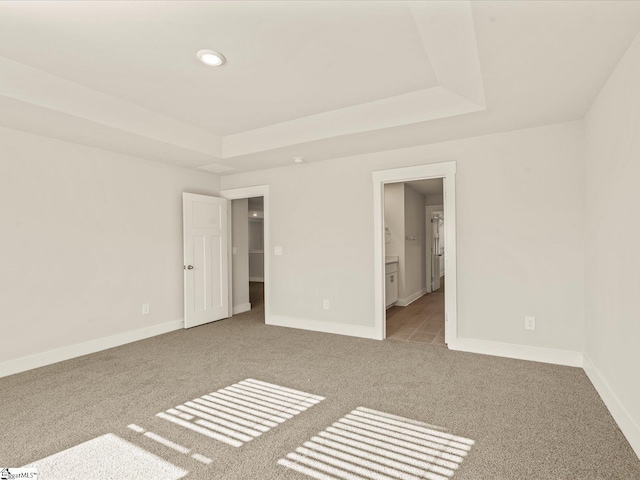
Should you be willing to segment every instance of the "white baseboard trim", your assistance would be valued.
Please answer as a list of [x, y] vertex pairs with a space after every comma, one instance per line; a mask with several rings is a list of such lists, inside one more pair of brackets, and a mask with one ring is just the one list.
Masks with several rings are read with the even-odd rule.
[[525, 360], [575, 367], [583, 367], [583, 354], [579, 352], [537, 347], [480, 340], [459, 338], [447, 344], [449, 349], [459, 351]]
[[251, 310], [251, 303], [243, 303], [245, 304], [235, 305], [233, 307], [233, 315], [234, 315], [246, 312]]
[[264, 282], [264, 277], [249, 277], [249, 281], [252, 282]]
[[274, 315], [270, 315], [264, 322], [269, 325], [328, 333], [357, 337], [374, 339], [376, 331], [374, 327], [347, 324], [327, 322]]
[[70, 359], [141, 340], [184, 328], [184, 321], [181, 319], [118, 334], [60, 348], [0, 363], [0, 378], [33, 369]]
[[409, 305], [426, 294], [428, 289], [424, 288], [404, 298], [398, 299], [395, 303], [396, 306], [400, 306], [405, 307]]
[[591, 362], [587, 355], [584, 355], [584, 369], [588, 377], [603, 401], [622, 432], [628, 441], [635, 453], [640, 459], [640, 427], [621, 403], [616, 395], [602, 375]]

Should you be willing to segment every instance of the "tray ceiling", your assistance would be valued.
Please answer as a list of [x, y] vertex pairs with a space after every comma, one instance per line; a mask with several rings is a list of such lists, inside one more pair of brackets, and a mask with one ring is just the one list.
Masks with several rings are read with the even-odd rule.
[[[395, 1], [291, 2], [153, 2], [37, 2], [4, 1], [0, 5], [0, 125], [186, 167], [206, 167], [221, 174], [290, 164], [293, 156], [303, 156], [309, 161], [425, 143], [484, 130], [506, 129], [528, 124], [518, 109], [533, 108], [528, 123], [577, 118], [586, 108], [640, 26], [638, 2], [515, 2], [411, 2]], [[223, 68], [202, 66], [194, 54], [203, 47], [218, 50], [228, 58]], [[556, 100], [569, 90], [565, 70], [571, 81], [581, 74], [591, 74], [573, 87], [571, 99]], [[535, 109], [542, 95], [553, 114]]]

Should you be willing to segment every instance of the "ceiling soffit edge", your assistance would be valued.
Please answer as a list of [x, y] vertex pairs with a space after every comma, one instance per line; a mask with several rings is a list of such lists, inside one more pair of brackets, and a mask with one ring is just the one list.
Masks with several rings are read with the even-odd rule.
[[[434, 87], [354, 106], [326, 112], [231, 135], [221, 136], [76, 83], [0, 56], [2, 96], [36, 107], [47, 109], [51, 116], [58, 111], [60, 120], [73, 117], [79, 143], [97, 146], [90, 142], [91, 135], [82, 135], [82, 120], [87, 121], [87, 129], [95, 130], [97, 125], [103, 125], [105, 132], [115, 129], [136, 136], [138, 144], [130, 149], [132, 154], [139, 155], [143, 152], [145, 138], [149, 143], [149, 158], [157, 156], [157, 144], [161, 143], [170, 146], [167, 161], [185, 162], [180, 157], [182, 151], [192, 152], [206, 160], [196, 166], [215, 164], [215, 168], [233, 168], [233, 158], [289, 146], [370, 132], [480, 111], [486, 108], [470, 1], [460, 2], [409, 2], [409, 6], [422, 42], [439, 84]], [[118, 149], [126, 151], [127, 146], [125, 141]], [[61, 129], [52, 127], [51, 136]]]
[[424, 47], [432, 65], [439, 85], [434, 87], [354, 106], [322, 113], [273, 125], [222, 137], [222, 154], [224, 159], [335, 137], [406, 125], [475, 112], [486, 109], [486, 105], [473, 18], [470, 2], [408, 2]]

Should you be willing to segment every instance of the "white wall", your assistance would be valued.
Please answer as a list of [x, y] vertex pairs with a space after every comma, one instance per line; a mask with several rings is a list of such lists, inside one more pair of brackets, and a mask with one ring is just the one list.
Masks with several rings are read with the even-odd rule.
[[262, 251], [264, 247], [264, 223], [262, 219], [248, 219], [249, 227], [249, 251]]
[[[445, 271], [446, 237], [446, 217], [442, 222], [438, 222], [445, 224], [442, 226], [438, 225], [439, 229], [438, 234], [439, 235], [438, 242], [438, 248], [440, 256], [438, 261], [439, 263], [438, 267], [440, 277], [444, 276], [446, 272]], [[444, 217], [444, 211], [443, 214]]]
[[[0, 127], [0, 202], [2, 225], [0, 240], [0, 338], [5, 339], [0, 350], [0, 362], [182, 319], [183, 305], [182, 192], [213, 194], [219, 191], [219, 181], [214, 175], [186, 170]], [[141, 315], [142, 303], [150, 303], [150, 315]]]
[[[384, 185], [384, 214], [385, 226], [390, 229], [392, 236], [391, 242], [385, 244], [385, 256], [398, 256], [398, 304], [404, 306], [414, 300], [415, 295], [422, 294], [426, 284], [425, 277], [425, 254], [424, 227], [425, 223], [424, 210], [425, 197], [405, 183], [393, 183]], [[406, 240], [407, 236], [416, 237], [416, 240]]]
[[425, 205], [429, 206], [434, 205], [443, 205], [443, 196], [441, 192], [440, 194], [428, 195], [425, 196]]
[[264, 281], [264, 221], [261, 219], [251, 220], [249, 222], [249, 276], [252, 281]]
[[[410, 184], [405, 183], [404, 194], [404, 209], [405, 227], [404, 231], [405, 241], [405, 258], [404, 289], [400, 298], [412, 300], [418, 295], [425, 293], [426, 286], [425, 265], [425, 196], [411, 188]], [[407, 240], [407, 237], [415, 237], [415, 240]]]
[[[271, 256], [271, 314], [297, 319], [297, 325], [328, 325], [373, 326], [373, 202], [372, 171], [405, 166], [453, 160], [457, 162], [458, 272], [458, 301], [459, 331], [461, 337], [577, 351], [582, 351], [584, 340], [583, 316], [584, 298], [584, 122], [561, 124], [404, 149], [221, 177], [223, 189], [269, 183], [271, 195], [271, 245], [283, 247], [283, 256]], [[524, 331], [524, 315], [536, 315], [537, 331]], [[331, 299], [331, 310], [322, 310], [323, 298]], [[487, 221], [488, 207], [494, 220]]]
[[[640, 35], [634, 41], [591, 107], [586, 118], [587, 150], [586, 181], [586, 209], [587, 217], [586, 240], [586, 357], [617, 399], [619, 411], [607, 403], [640, 457], [640, 385], [638, 370], [640, 362], [640, 304], [637, 299], [640, 289], [640, 226], [638, 211], [640, 204]], [[601, 390], [604, 399], [612, 400]]]
[[385, 244], [385, 256], [393, 256], [398, 257], [398, 270], [397, 274], [398, 284], [398, 297], [403, 298], [405, 290], [405, 282], [404, 278], [405, 270], [405, 237], [404, 233], [405, 229], [404, 202], [404, 183], [393, 183], [384, 186], [384, 220], [385, 226], [391, 231], [391, 241]]
[[232, 200], [232, 243], [235, 250], [232, 256], [233, 301], [233, 306], [235, 311], [248, 310], [250, 300], [249, 295], [249, 231], [248, 208], [248, 199]]

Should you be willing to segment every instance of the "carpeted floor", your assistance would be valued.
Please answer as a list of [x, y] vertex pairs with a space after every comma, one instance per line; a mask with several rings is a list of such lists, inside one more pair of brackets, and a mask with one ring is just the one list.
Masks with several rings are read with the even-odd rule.
[[[179, 331], [39, 369], [0, 379], [0, 467], [32, 465], [67, 469], [58, 478], [68, 479], [80, 471], [85, 479], [305, 479], [310, 470], [319, 478], [421, 478], [466, 480], [493, 479], [640, 479], [640, 463], [581, 369], [448, 351], [442, 347], [392, 340], [381, 342], [263, 325], [261, 307], [233, 318], [188, 330]], [[247, 425], [243, 436], [221, 421], [224, 410]], [[199, 417], [207, 404], [214, 424]]]

